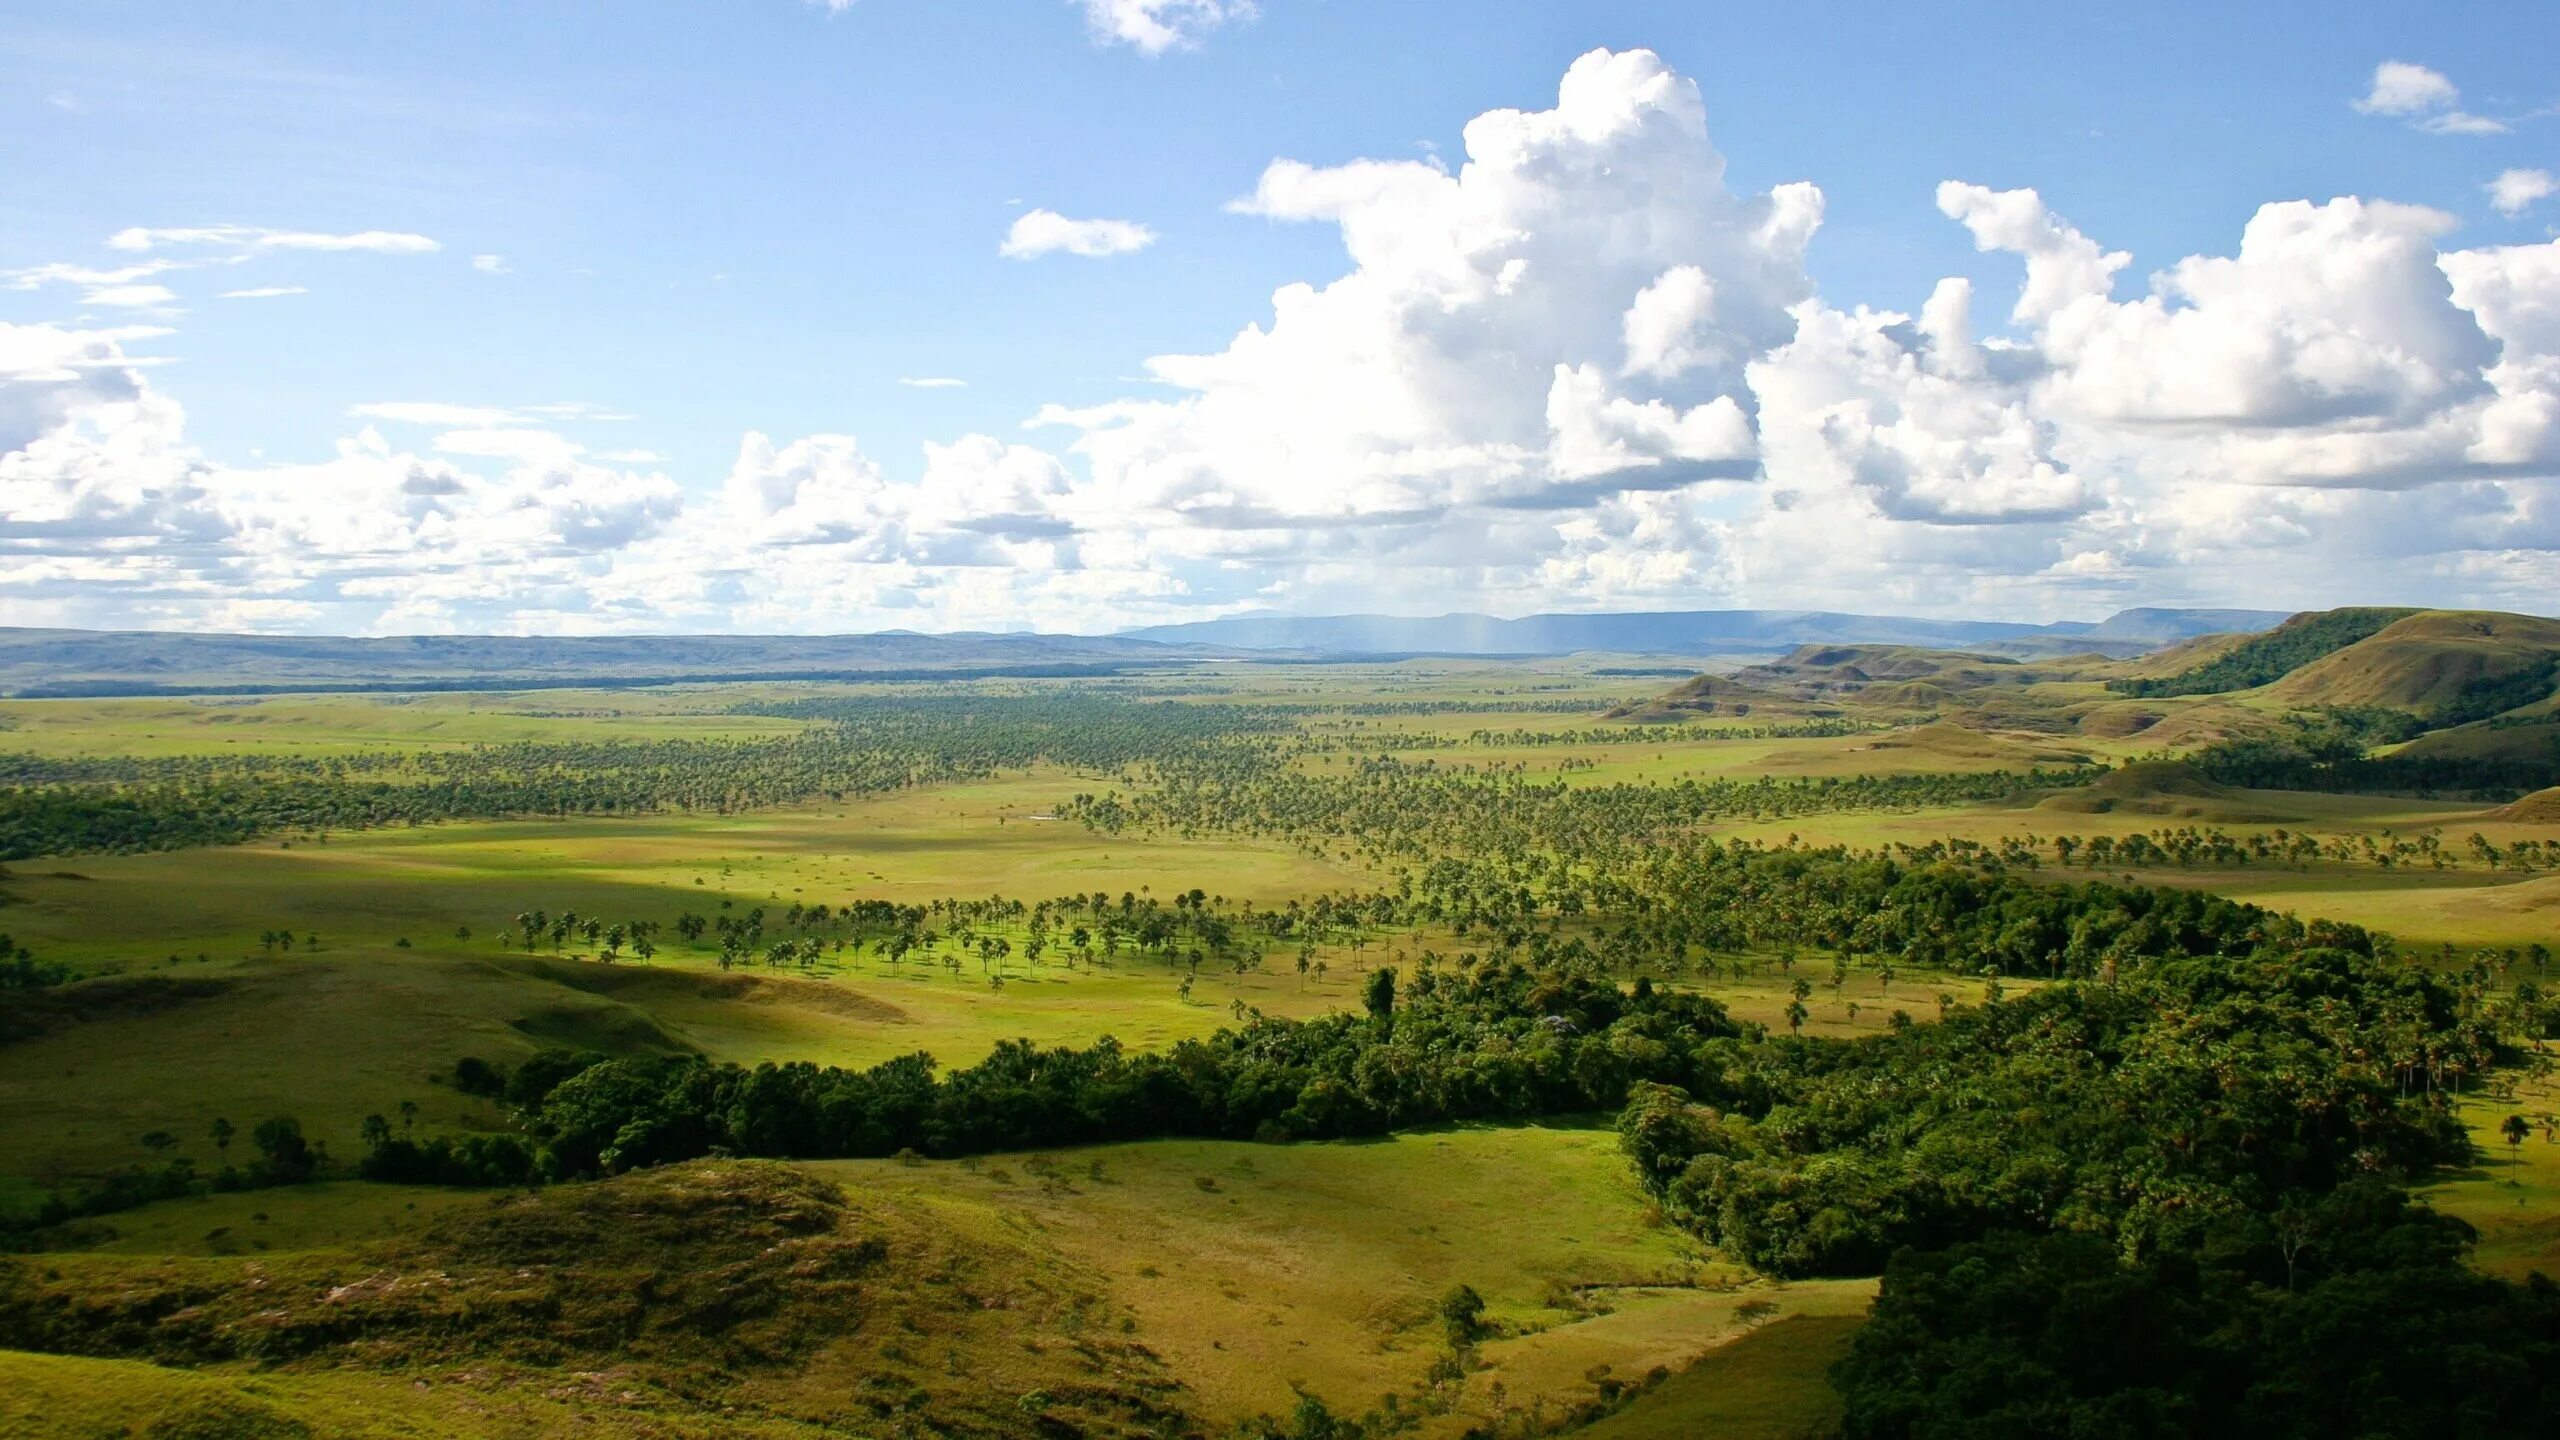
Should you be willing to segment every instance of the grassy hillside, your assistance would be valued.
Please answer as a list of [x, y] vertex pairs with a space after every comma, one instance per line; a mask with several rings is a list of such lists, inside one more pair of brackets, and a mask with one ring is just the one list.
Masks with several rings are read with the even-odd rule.
[[1606, 718], [1641, 723], [1660, 723], [1698, 717], [1746, 718], [1757, 714], [1763, 718], [1822, 713], [1828, 707], [1806, 707], [1794, 702], [1792, 698], [1721, 675], [1701, 673], [1660, 695], [1646, 700], [1627, 702], [1606, 712]]
[[[1166, 1423], [1194, 1433], [1293, 1408], [1302, 1392], [1354, 1414], [1395, 1393], [1434, 1438], [1565, 1408], [1732, 1345], [1751, 1347], [1743, 1370], [1803, 1372], [1763, 1388], [1754, 1404], [1774, 1415], [1820, 1416], [1822, 1346], [1797, 1354], [1787, 1316], [1850, 1325], [1872, 1295], [1871, 1282], [1761, 1283], [1660, 1223], [1605, 1127], [1456, 1127], [1342, 1144], [1151, 1143], [967, 1162], [696, 1163], [525, 1196], [333, 1185], [163, 1203], [88, 1228], [109, 1237], [87, 1250], [0, 1263], [0, 1345], [56, 1354], [0, 1353], [0, 1417], [79, 1413], [104, 1430], [220, 1421], [329, 1435], [532, 1434], [585, 1417], [622, 1433], [783, 1435], [909, 1421], [946, 1435], [1119, 1434]], [[1438, 1300], [1461, 1283], [1485, 1297], [1490, 1333], [1463, 1376], [1447, 1375]]]
[[2560, 660], [2560, 621], [2486, 612], [2429, 611], [2409, 615], [2356, 642], [2294, 669], [2268, 691], [2269, 699], [2297, 706], [2385, 707], [2413, 713], [2438, 726], [2480, 720], [2550, 697], [2555, 683], [2555, 660]]
[[2275, 681], [2312, 662], [2374, 634], [2414, 611], [2402, 609], [2352, 608], [2297, 615], [2274, 630], [2220, 650], [2192, 668], [2156, 678], [2132, 678], [2109, 681], [2110, 690], [2142, 697], [2212, 694], [2255, 688]]
[[2120, 767], [2086, 788], [2045, 798], [2038, 807], [2043, 810], [2073, 814], [2122, 813], [2231, 821], [2252, 818], [2245, 792], [2207, 780], [2191, 766], [2177, 761], [2143, 761]]
[[[705, 1162], [452, 1209], [409, 1236], [343, 1248], [213, 1259], [58, 1254], [0, 1269], [0, 1347], [232, 1372], [242, 1365], [323, 1382], [398, 1372], [432, 1392], [444, 1384], [492, 1387], [509, 1401], [569, 1398], [589, 1419], [674, 1414], [806, 1426], [910, 1420], [949, 1435], [1140, 1435], [1181, 1414], [1178, 1388], [1155, 1357], [1131, 1340], [1100, 1279], [1045, 1247], [981, 1229], [958, 1233], [930, 1208], [853, 1199], [833, 1183], [781, 1164]], [[145, 1371], [105, 1376], [142, 1405], [244, 1408], [256, 1396], [180, 1395]], [[317, 1384], [281, 1395], [280, 1416], [350, 1397]]]
[[598, 1430], [639, 1440], [817, 1440], [838, 1430], [772, 1416], [691, 1413], [679, 1400], [632, 1388], [604, 1371], [581, 1377], [541, 1377], [490, 1369], [434, 1375], [353, 1372], [287, 1373], [253, 1370], [189, 1371], [136, 1361], [50, 1355], [0, 1349], [0, 1440], [54, 1440], [58, 1437], [146, 1437], [150, 1440], [527, 1440]]
[[2220, 659], [2232, 651], [2263, 637], [2264, 632], [2203, 635], [2168, 646], [2149, 654], [2116, 662], [2108, 667], [2111, 678], [2157, 680], [2183, 675]]
[[1859, 1320], [1850, 1316], [1802, 1314], [1780, 1319], [1703, 1358], [1618, 1413], [1576, 1433], [1577, 1440], [1791, 1440], [1828, 1433], [1838, 1422], [1841, 1406], [1826, 1377], [1826, 1368], [1844, 1352]]

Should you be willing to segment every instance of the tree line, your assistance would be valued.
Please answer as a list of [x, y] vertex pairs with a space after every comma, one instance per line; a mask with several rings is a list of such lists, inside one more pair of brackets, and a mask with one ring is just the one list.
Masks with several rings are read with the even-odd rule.
[[826, 798], [835, 800], [989, 776], [1044, 760], [1108, 772], [1190, 745], [1276, 730], [1290, 723], [1251, 708], [1052, 695], [1004, 699], [958, 695], [743, 704], [736, 713], [808, 719], [804, 732], [770, 738], [514, 742], [445, 750], [361, 752], [334, 757], [208, 756], [57, 758], [24, 754], [0, 756], [0, 860], [85, 852], [133, 852], [236, 843], [264, 836], [521, 816], [564, 817], [686, 811], [729, 812]]

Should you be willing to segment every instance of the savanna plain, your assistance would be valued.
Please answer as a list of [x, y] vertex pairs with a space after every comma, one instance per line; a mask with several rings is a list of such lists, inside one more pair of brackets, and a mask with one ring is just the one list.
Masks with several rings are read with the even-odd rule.
[[2128, 658], [1829, 646], [1694, 667], [1649, 656], [1138, 665], [1077, 677], [0, 701], [0, 1435], [1465, 1436], [2548, 1435], [2559, 1409], [2560, 1101], [2546, 1047], [2560, 1032], [2560, 623], [2516, 615], [2332, 611]]

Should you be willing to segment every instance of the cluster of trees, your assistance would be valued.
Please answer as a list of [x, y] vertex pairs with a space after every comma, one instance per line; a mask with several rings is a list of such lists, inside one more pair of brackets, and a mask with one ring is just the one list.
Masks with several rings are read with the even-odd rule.
[[[713, 935], [728, 962], [785, 965], [867, 952], [890, 960], [980, 958], [1110, 966], [1124, 953], [1199, 972], [1204, 964], [1255, 969], [1274, 952], [1295, 952], [1304, 972], [1325, 963], [1319, 946], [1348, 945], [1355, 953], [1387, 938], [1442, 931], [1500, 961], [1624, 977], [1712, 975], [1827, 953], [1836, 973], [1865, 968], [1889, 988], [1898, 968], [2052, 978], [2101, 977], [2140, 959], [2249, 950], [2262, 944], [2328, 944], [2370, 954], [2379, 942], [2354, 927], [2307, 923], [2188, 888], [2035, 879], [2043, 861], [2019, 838], [1992, 844], [1955, 840], [1870, 850], [1670, 834], [1643, 846], [1611, 838], [1608, 859], [1544, 854], [1447, 857], [1399, 872], [1390, 888], [1320, 893], [1267, 908], [1194, 889], [1165, 896], [1087, 892], [1032, 901], [997, 896], [914, 905], [865, 898], [674, 920], [675, 935], [691, 944]], [[599, 922], [529, 909], [503, 935], [613, 934]], [[629, 921], [625, 933], [660, 934], [659, 921]]]
[[1887, 1265], [1878, 1301], [1832, 1376], [1844, 1399], [1846, 1440], [1904, 1440], [1975, 1435], [2034, 1440], [2164, 1440], [2199, 1435], [2315, 1440], [2346, 1436], [2456, 1439], [2548, 1433], [2560, 1409], [2560, 1289], [2538, 1274], [2521, 1286], [2482, 1276], [2463, 1263], [2469, 1227], [2429, 1212], [2380, 1179], [2365, 1176], [2278, 1209], [2215, 1216], [2185, 1249], [2153, 1249], [2129, 1258], [2101, 1234], [2004, 1230], [1939, 1249], [1903, 1251]]
[[460, 819], [737, 810], [977, 778], [1044, 759], [1109, 772], [1188, 745], [1282, 729], [1290, 722], [1252, 707], [1154, 703], [1062, 694], [1018, 697], [922, 696], [788, 702], [739, 707], [744, 712], [813, 721], [801, 734], [750, 740], [524, 742], [435, 751], [384, 751], [325, 758], [194, 756], [58, 759], [25, 754], [0, 756], [0, 860], [92, 851], [129, 852], [233, 843], [270, 834], [300, 834]]
[[1554, 730], [1478, 728], [1467, 735], [1467, 744], [1489, 747], [1527, 747], [1685, 743], [1701, 740], [1838, 738], [1891, 731], [1902, 726], [1893, 723], [1837, 717], [1776, 721], [1747, 726], [1706, 726], [1694, 724], [1666, 723], [1603, 725]]
[[[657, 954], [657, 939], [663, 928], [659, 921], [640, 919], [610, 922], [596, 916], [582, 916], [573, 909], [565, 908], [555, 914], [541, 908], [518, 912], [498, 934], [499, 944], [535, 953], [546, 943], [557, 954], [574, 938], [594, 946], [605, 961], [615, 960], [626, 947], [643, 962]], [[678, 919], [679, 930], [688, 941], [701, 935], [702, 918], [688, 913]], [[467, 927], [458, 932], [457, 938], [468, 939]]]
[[324, 1144], [308, 1139], [296, 1118], [279, 1115], [259, 1122], [250, 1131], [251, 1158], [235, 1164], [229, 1150], [239, 1133], [232, 1121], [217, 1117], [206, 1132], [217, 1152], [216, 1168], [208, 1173], [180, 1150], [183, 1140], [167, 1130], [155, 1130], [138, 1137], [151, 1162], [109, 1170], [81, 1190], [56, 1190], [29, 1213], [0, 1217], [0, 1248], [24, 1242], [36, 1232], [75, 1220], [115, 1213], [157, 1201], [202, 1194], [300, 1184], [318, 1177], [331, 1163]]
[[967, 775], [930, 751], [881, 749], [829, 730], [771, 740], [512, 744], [401, 755], [398, 764], [340, 776], [320, 762], [243, 768], [223, 757], [184, 757], [168, 763], [185, 772], [174, 778], [126, 780], [71, 778], [0, 787], [0, 859], [93, 851], [132, 852], [235, 843], [269, 834], [324, 834], [328, 831], [475, 818], [643, 813], [669, 809], [732, 810], [830, 796], [869, 794]]
[[543, 1178], [536, 1149], [523, 1137], [510, 1133], [434, 1136], [423, 1140], [392, 1132], [382, 1115], [371, 1115], [364, 1122], [362, 1137], [368, 1149], [355, 1168], [361, 1178], [380, 1182], [471, 1187], [511, 1187], [527, 1185]]
[[1141, 791], [1078, 795], [1060, 813], [1100, 831], [1189, 834], [1224, 831], [1285, 837], [1311, 849], [1350, 845], [1384, 858], [1426, 861], [1452, 855], [1547, 853], [1605, 858], [1719, 819], [1765, 819], [1860, 810], [1895, 810], [2015, 798], [2022, 793], [2087, 784], [2105, 771], [2096, 766], [2005, 772], [1741, 780], [1686, 778], [1665, 783], [1582, 785], [1529, 778], [1519, 766], [1450, 766], [1371, 755], [1344, 769], [1316, 772], [1276, 763], [1268, 753], [1215, 746], [1159, 760]]
[[[796, 901], [776, 913], [757, 906], [738, 913], [681, 913], [672, 923], [681, 944], [713, 947], [723, 970], [751, 963], [804, 969], [869, 953], [895, 966], [913, 960], [957, 967], [973, 953], [985, 968], [1017, 956], [1030, 965], [1113, 966], [1124, 953], [1187, 967], [1191, 975], [1211, 961], [1245, 971], [1260, 967], [1274, 949], [1296, 948], [1300, 972], [1321, 979], [1326, 965], [1314, 945], [1346, 939], [1355, 951], [1365, 948], [1375, 927], [1405, 913], [1386, 897], [1334, 895], [1295, 899], [1266, 909], [1194, 888], [1168, 897], [1134, 893], [1081, 892], [1032, 902], [994, 894], [983, 900], [941, 898], [921, 905], [858, 897], [841, 903]], [[666, 923], [640, 919], [611, 923], [573, 911], [536, 908], [518, 912], [496, 935], [500, 944], [534, 951], [546, 944], [556, 953], [581, 938], [608, 961], [626, 948], [642, 961], [656, 956]]]
[[1395, 968], [1370, 972], [1360, 1012], [1296, 1021], [1253, 1015], [1247, 1024], [1155, 1053], [1130, 1053], [1109, 1039], [1084, 1049], [1006, 1042], [980, 1064], [944, 1072], [922, 1053], [861, 1070], [794, 1064], [745, 1067], [690, 1059], [546, 1055], [540, 1076], [506, 1076], [503, 1092], [525, 1112], [545, 1176], [586, 1176], [720, 1152], [784, 1158], [965, 1154], [1168, 1136], [1284, 1140], [1365, 1135], [1447, 1120], [1586, 1112], [1616, 1108], [1635, 1083], [1697, 1084], [1701, 1042], [1746, 1034], [1713, 1000], [1639, 983], [1631, 992], [1601, 977], [1486, 965], [1421, 968], [1401, 992]]
[[1873, 1275], [1898, 1249], [1938, 1249], [2000, 1230], [2094, 1233], [2129, 1254], [2193, 1251], [2207, 1228], [2232, 1215], [2266, 1213], [2364, 1174], [2411, 1175], [2469, 1158], [2468, 1139], [2444, 1100], [2490, 1067], [2497, 1038], [2453, 988], [2411, 967], [2339, 948], [2267, 945], [2244, 957], [2200, 953], [2128, 966], [2111, 983], [2050, 986], [1870, 1038], [1718, 1047], [1706, 1089], [1642, 1091], [1620, 1118], [1626, 1148], [1669, 1212], [1760, 1269], [1783, 1275]]
[[2560, 683], [2560, 653], [2550, 653], [2509, 673], [2475, 677], [2428, 718], [2438, 727], [2449, 727], [2488, 719], [2553, 696], [2555, 683]]
[[2383, 869], [2422, 867], [2437, 870], [2460, 867], [2466, 856], [2486, 869], [2530, 873], [2560, 866], [2560, 844], [2525, 836], [2501, 847], [2475, 831], [2459, 849], [2447, 846], [2438, 831], [2403, 838], [2389, 833], [2321, 836], [2282, 828], [2236, 836], [2215, 827], [2183, 826], [2119, 836], [2056, 836], [2049, 842], [2059, 864], [2097, 869], [2113, 866], [2241, 867], [2269, 863], [2301, 868], [2317, 862], [2370, 865]]
[[1563, 876], [1561, 907], [1593, 915], [1589, 944], [1611, 965], [1633, 966], [1709, 953], [1804, 947], [1833, 952], [1843, 963], [2056, 978], [2104, 978], [2140, 961], [2250, 951], [2262, 945], [2330, 945], [2370, 954], [2377, 941], [2357, 927], [2302, 921], [2200, 891], [2100, 881], [2041, 883], [1979, 848], [1970, 857], [1909, 860], [1887, 852], [1684, 837], [1665, 841], [1593, 874], [1575, 870]]
[[0, 990], [31, 989], [59, 985], [75, 978], [76, 972], [62, 962], [41, 960], [7, 934], [0, 934]]
[[2447, 752], [2373, 754], [2360, 739], [2336, 731], [2302, 731], [2283, 735], [2228, 739], [2208, 746], [2189, 757], [2190, 764], [2212, 781], [2243, 787], [2353, 793], [2404, 794], [2501, 801], [2560, 784], [2560, 738], [2553, 739], [2543, 753], [2477, 755]]

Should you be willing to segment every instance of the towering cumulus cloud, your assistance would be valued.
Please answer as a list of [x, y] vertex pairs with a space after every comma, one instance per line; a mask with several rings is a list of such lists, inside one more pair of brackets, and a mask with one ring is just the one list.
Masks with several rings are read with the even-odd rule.
[[[2385, 597], [2547, 608], [2560, 572], [2560, 244], [2454, 249], [2455, 216], [2375, 198], [2272, 199], [2222, 253], [2135, 264], [2025, 190], [1943, 183], [1936, 208], [2016, 277], [1982, 290], [1959, 278], [1903, 298], [1821, 295], [1807, 266], [1824, 199], [1809, 182], [1737, 194], [1695, 86], [1648, 52], [1593, 52], [1572, 63], [1549, 109], [1488, 111], [1465, 126], [1462, 163], [1273, 161], [1230, 207], [1237, 223], [1331, 226], [1344, 254], [1332, 278], [1288, 285], [1214, 353], [1153, 357], [1146, 397], [1038, 411], [1021, 438], [962, 435], [909, 458], [869, 456], [850, 435], [747, 436], [727, 474], [666, 475], [588, 452], [537, 413], [384, 400], [323, 464], [239, 469], [200, 459], [142, 361], [163, 328], [0, 327], [0, 606], [11, 620], [412, 628], [927, 627], [1016, 621], [1085, 628], [1258, 604], [1300, 609], [1758, 604], [2081, 613], [2128, 601], [2306, 604]], [[134, 232], [176, 246], [195, 232]]]
[[1406, 550], [1420, 587], [1468, 587], [1489, 570], [1522, 584], [1555, 543], [1558, 519], [1623, 506], [1631, 497], [1750, 479], [1760, 466], [1745, 366], [1793, 332], [1791, 309], [1812, 293], [1803, 254], [1821, 216], [1821, 194], [1808, 184], [1742, 197], [1729, 191], [1697, 89], [1649, 53], [1590, 53], [1570, 67], [1551, 111], [1490, 111], [1465, 127], [1466, 161], [1454, 174], [1424, 162], [1273, 163], [1233, 209], [1272, 220], [1337, 226], [1352, 268], [1332, 282], [1284, 287], [1268, 322], [1247, 327], [1218, 354], [1155, 357], [1149, 371], [1183, 393], [1169, 400], [1050, 410], [1041, 418], [1068, 427], [1108, 508], [1143, 522], [1158, 553], [1282, 564], [1283, 587], [1362, 571], [1379, 550]]

